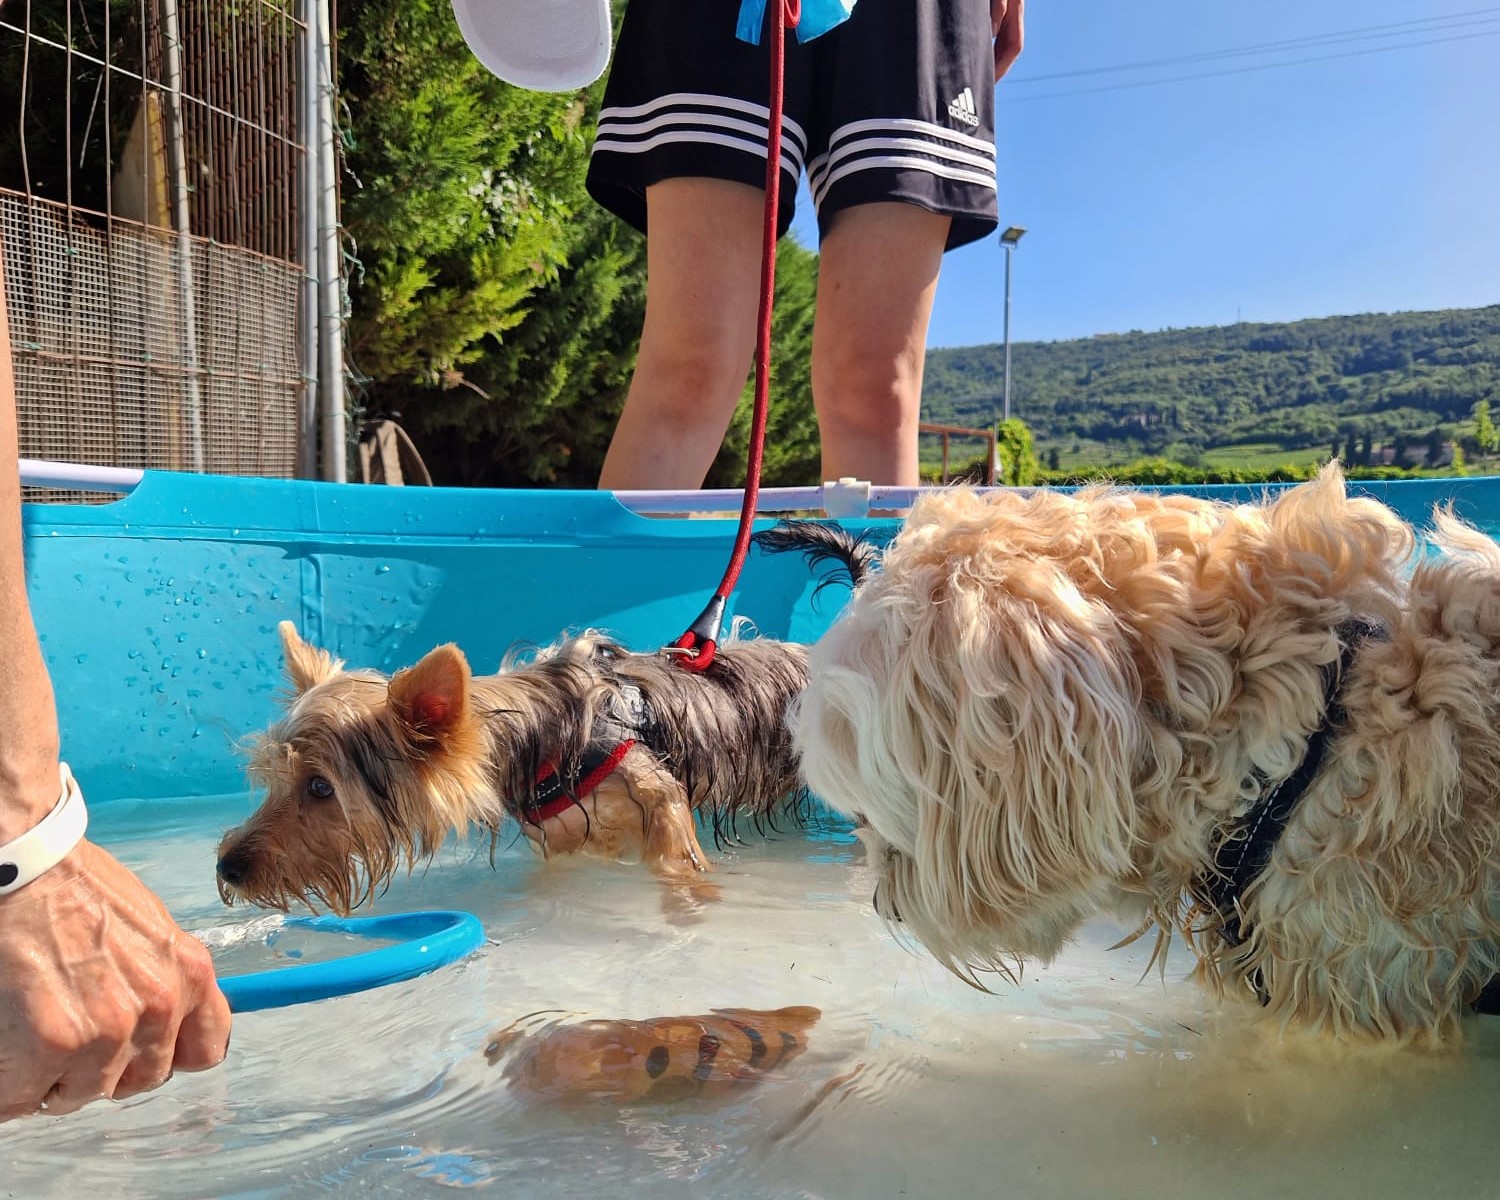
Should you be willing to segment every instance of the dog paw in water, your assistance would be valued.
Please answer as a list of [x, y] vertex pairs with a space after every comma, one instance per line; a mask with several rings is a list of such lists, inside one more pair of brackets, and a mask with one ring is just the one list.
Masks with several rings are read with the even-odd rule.
[[484, 1050], [489, 1065], [502, 1067], [506, 1080], [530, 1099], [562, 1102], [665, 1103], [718, 1099], [736, 1089], [758, 1081], [807, 1050], [809, 1032], [822, 1016], [819, 1008], [794, 1006], [775, 1010], [717, 1009], [706, 1015], [656, 1018], [645, 1020], [599, 1020], [538, 1025], [535, 1013], [495, 1033]]
[[660, 889], [661, 910], [664, 919], [670, 924], [680, 926], [696, 924], [704, 920], [711, 906], [723, 900], [723, 890], [718, 884], [702, 879], [693, 880], [684, 879], [672, 881]]

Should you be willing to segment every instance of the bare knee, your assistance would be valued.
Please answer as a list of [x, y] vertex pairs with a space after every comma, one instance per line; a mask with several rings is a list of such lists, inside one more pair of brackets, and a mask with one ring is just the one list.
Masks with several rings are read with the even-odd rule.
[[871, 436], [915, 426], [919, 418], [922, 364], [908, 355], [862, 348], [857, 350], [845, 349], [815, 357], [813, 379], [815, 405], [824, 435], [834, 434]]
[[918, 435], [920, 415], [921, 361], [892, 351], [830, 354], [826, 345], [814, 355], [813, 388], [821, 442], [821, 477], [826, 480], [849, 476], [880, 484], [912, 486], [919, 482]]
[[823, 243], [814, 337], [813, 388], [822, 441], [824, 479], [853, 475], [876, 482], [910, 485], [918, 481], [917, 438], [926, 336], [949, 220], [912, 205], [885, 203], [855, 206], [838, 213]]
[[706, 334], [696, 340], [668, 327], [658, 336], [644, 337], [625, 405], [600, 474], [600, 487], [615, 490], [701, 487], [715, 457], [748, 374], [750, 351], [742, 342]]
[[656, 418], [675, 422], [726, 421], [744, 387], [751, 365], [751, 352], [741, 338], [728, 331], [698, 330], [673, 330], [654, 335], [649, 326], [642, 339], [631, 390], [631, 402], [648, 405]]

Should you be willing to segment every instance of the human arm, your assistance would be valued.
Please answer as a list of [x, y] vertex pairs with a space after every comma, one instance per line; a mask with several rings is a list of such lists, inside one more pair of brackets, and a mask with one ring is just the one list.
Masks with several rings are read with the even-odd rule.
[[994, 53], [995, 77], [996, 83], [1005, 75], [1022, 51], [1024, 36], [1024, 0], [990, 0], [992, 31], [994, 38]]
[[[63, 1114], [102, 1096], [119, 1099], [158, 1086], [175, 1070], [202, 1070], [223, 1060], [231, 1021], [205, 946], [179, 929], [159, 900], [136, 877], [101, 848], [82, 840], [62, 862], [0, 900], [0, 1121], [39, 1110]], [[58, 802], [61, 790], [55, 701], [28, 603], [21, 536], [16, 391], [0, 262], [0, 847], [29, 832]]]

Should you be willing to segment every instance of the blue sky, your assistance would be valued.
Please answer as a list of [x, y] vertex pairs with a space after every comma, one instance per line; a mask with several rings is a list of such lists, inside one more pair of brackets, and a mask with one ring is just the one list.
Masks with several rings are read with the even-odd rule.
[[[1029, 230], [1014, 256], [1012, 340], [1049, 340], [1120, 331], [1293, 319], [1335, 314], [1475, 306], [1500, 302], [1500, 8], [1469, 1], [1397, 3], [1392, 0], [1236, 0], [1152, 0], [1130, 5], [1092, 0], [1029, 0], [1026, 52], [996, 91], [1001, 220]], [[932, 347], [1000, 341], [1004, 263], [995, 239], [947, 255], [929, 339]], [[817, 242], [804, 192], [795, 228], [806, 245]], [[1193, 60], [1146, 69], [1096, 70], [1174, 57]], [[1206, 57], [1272, 43], [1280, 48]]]

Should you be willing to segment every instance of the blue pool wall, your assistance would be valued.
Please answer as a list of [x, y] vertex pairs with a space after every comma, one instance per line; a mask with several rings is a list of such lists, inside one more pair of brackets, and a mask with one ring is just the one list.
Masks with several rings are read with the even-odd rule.
[[[724, 572], [735, 520], [650, 518], [631, 513], [606, 492], [395, 488], [148, 472], [135, 492], [107, 505], [27, 505], [23, 511], [28, 588], [57, 698], [64, 753], [92, 801], [222, 795], [246, 789], [242, 740], [272, 720], [283, 683], [277, 623], [290, 618], [307, 638], [355, 666], [393, 672], [445, 641], [460, 645], [478, 674], [490, 672], [516, 643], [548, 644], [567, 629], [602, 628], [638, 650], [652, 650], [676, 638], [700, 611]], [[813, 641], [836, 615], [847, 593], [841, 586], [813, 595], [817, 579], [798, 555], [764, 556], [753, 549], [729, 608], [766, 636]], [[1428, 523], [1434, 505], [1452, 503], [1460, 515], [1493, 530], [1500, 521], [1500, 477], [1392, 482], [1359, 486], [1419, 525]], [[1235, 501], [1263, 495], [1266, 486], [1176, 489]], [[883, 540], [896, 531], [896, 521], [841, 522]]]

